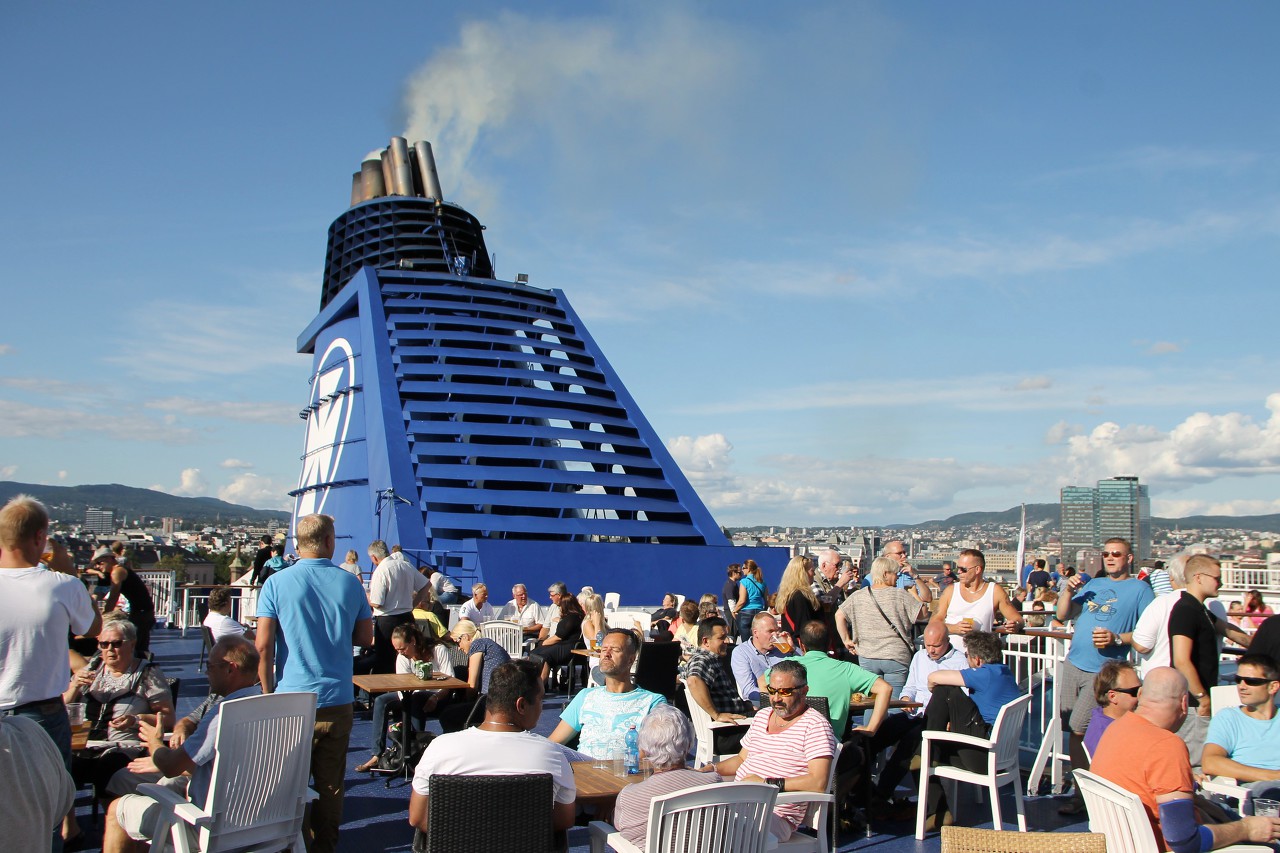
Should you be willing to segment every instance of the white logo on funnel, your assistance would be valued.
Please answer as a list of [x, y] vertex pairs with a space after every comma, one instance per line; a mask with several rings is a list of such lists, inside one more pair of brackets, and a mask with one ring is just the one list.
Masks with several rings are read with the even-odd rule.
[[344, 338], [337, 338], [329, 346], [320, 360], [321, 370], [313, 383], [310, 401], [311, 413], [308, 419], [303, 467], [299, 488], [309, 489], [297, 497], [294, 519], [322, 511], [330, 488], [307, 488], [334, 481], [336, 476], [354, 406], [349, 391], [354, 382], [355, 361], [351, 344]]

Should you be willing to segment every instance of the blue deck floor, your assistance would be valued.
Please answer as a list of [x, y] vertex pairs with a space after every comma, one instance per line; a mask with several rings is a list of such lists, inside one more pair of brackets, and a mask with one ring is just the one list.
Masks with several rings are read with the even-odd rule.
[[[368, 853], [375, 850], [409, 851], [413, 833], [407, 822], [408, 785], [398, 779], [388, 788], [383, 780], [355, 773], [353, 768], [371, 755], [372, 724], [367, 715], [357, 715], [349, 751], [346, 796], [339, 850], [354, 853]], [[188, 712], [207, 694], [207, 681], [198, 668], [200, 644], [198, 633], [190, 630], [184, 640], [176, 630], [158, 629], [153, 636], [153, 650], [157, 662], [167, 676], [181, 678], [178, 715]], [[839, 851], [874, 850], [883, 853], [904, 853], [920, 851], [935, 853], [941, 848], [936, 833], [922, 842], [914, 841], [914, 822], [876, 822], [875, 833], [869, 839], [860, 833], [843, 833], [839, 839]], [[1063, 818], [1056, 813], [1063, 800], [1047, 797], [1027, 800], [1028, 827], [1033, 831], [1087, 830], [1082, 818]], [[989, 805], [974, 801], [971, 786], [965, 786], [957, 815], [959, 825], [991, 827]], [[91, 821], [88, 790], [78, 791], [77, 808], [79, 823], [96, 845], [102, 836], [102, 817]], [[555, 727], [566, 700], [562, 694], [548, 696], [538, 731], [546, 735]], [[570, 847], [576, 853], [588, 850], [586, 829], [577, 827], [569, 833]], [[1007, 793], [1001, 807], [1007, 820], [1013, 817], [1013, 799]]]

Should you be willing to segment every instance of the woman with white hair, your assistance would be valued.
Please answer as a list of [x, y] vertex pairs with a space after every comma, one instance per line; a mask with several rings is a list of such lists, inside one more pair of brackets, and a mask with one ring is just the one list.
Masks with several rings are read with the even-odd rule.
[[647, 759], [654, 771], [651, 777], [637, 784], [625, 786], [618, 795], [614, 812], [614, 825], [627, 840], [644, 850], [651, 802], [655, 798], [682, 790], [719, 782], [720, 778], [714, 774], [697, 772], [686, 767], [686, 757], [693, 747], [694, 733], [689, 719], [672, 705], [663, 704], [653, 707], [638, 726], [641, 759]]

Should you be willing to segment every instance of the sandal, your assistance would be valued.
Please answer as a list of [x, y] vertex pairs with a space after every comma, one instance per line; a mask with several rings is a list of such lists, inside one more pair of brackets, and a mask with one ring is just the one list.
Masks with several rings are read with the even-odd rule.
[[375, 755], [365, 762], [359, 765], [355, 768], [355, 772], [361, 773], [365, 773], [369, 772], [377, 766], [379, 761], [379, 756]]

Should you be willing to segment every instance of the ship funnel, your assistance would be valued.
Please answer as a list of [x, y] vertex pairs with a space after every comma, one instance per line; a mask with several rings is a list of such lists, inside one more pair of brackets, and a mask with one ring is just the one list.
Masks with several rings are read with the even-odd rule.
[[420, 141], [415, 144], [415, 153], [426, 197], [439, 201], [443, 200], [439, 179], [431, 145], [429, 142]]

